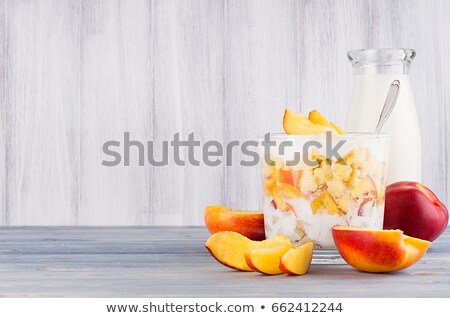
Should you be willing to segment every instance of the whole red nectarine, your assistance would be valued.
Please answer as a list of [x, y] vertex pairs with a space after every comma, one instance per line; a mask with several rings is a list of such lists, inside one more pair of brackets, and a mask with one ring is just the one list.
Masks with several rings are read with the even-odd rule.
[[405, 182], [397, 182], [387, 186], [385, 200], [384, 229], [400, 229], [407, 235], [425, 240], [432, 241], [439, 237], [446, 228], [448, 221], [448, 211], [444, 204], [440, 201], [432, 191], [420, 183], [403, 181]]

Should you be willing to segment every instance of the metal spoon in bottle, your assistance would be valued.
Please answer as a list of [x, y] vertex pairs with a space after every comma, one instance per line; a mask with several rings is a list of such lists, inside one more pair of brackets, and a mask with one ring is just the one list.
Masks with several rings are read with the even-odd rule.
[[400, 81], [398, 80], [394, 80], [391, 84], [381, 113], [376, 127], [375, 132], [376, 133], [378, 134], [381, 130], [381, 129], [389, 117], [396, 104], [399, 95], [400, 85]]

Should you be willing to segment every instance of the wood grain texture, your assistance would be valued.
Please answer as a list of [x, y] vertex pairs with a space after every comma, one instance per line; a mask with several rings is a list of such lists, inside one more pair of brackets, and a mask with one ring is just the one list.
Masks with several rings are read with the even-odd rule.
[[303, 276], [290, 276], [284, 275], [266, 276], [253, 272], [239, 272], [223, 266], [213, 259], [204, 247], [208, 234], [204, 227], [29, 227], [25, 228], [7, 227], [0, 230], [0, 297], [7, 297], [292, 297], [380, 297], [448, 297], [450, 292], [450, 232], [446, 232], [432, 245], [426, 255], [412, 267], [398, 273], [372, 274], [358, 271], [347, 265], [312, 265], [308, 274]]
[[346, 57], [348, 51], [352, 49], [370, 47], [370, 13], [367, 2], [363, 1], [300, 1], [299, 11], [300, 29], [299, 52], [299, 87], [300, 101], [299, 110], [306, 113], [315, 108], [319, 109], [325, 116], [338, 123], [345, 123], [347, 107], [349, 103], [353, 83], [351, 66]]
[[[81, 72], [80, 76], [81, 90], [81, 152], [82, 160], [79, 171], [80, 185], [79, 206], [77, 218], [77, 224], [93, 225], [98, 224], [119, 225], [150, 224], [151, 170], [150, 166], [139, 166], [137, 146], [130, 149], [130, 166], [125, 168], [123, 145], [125, 132], [130, 132], [130, 139], [144, 142], [152, 139], [152, 126], [153, 115], [151, 106], [153, 95], [152, 84], [153, 78], [151, 48], [151, 5], [149, 1], [133, 1], [133, 6], [127, 1], [81, 1]], [[114, 140], [121, 142], [122, 161], [118, 167], [101, 166], [102, 160], [111, 160], [102, 153], [103, 142]]]
[[[223, 85], [224, 74], [223, 51], [224, 32], [223, 19], [223, 1], [187, 0], [189, 1], [153, 1], [153, 31], [153, 51], [154, 81], [153, 86], [154, 96], [153, 109], [154, 119], [152, 125], [155, 141], [160, 149], [162, 140], [172, 141], [175, 133], [180, 133], [180, 140], [187, 140], [189, 133], [195, 133], [195, 139], [203, 143], [209, 140], [216, 140], [222, 142], [224, 138], [223, 126], [225, 113], [223, 98], [224, 94]], [[196, 166], [186, 163], [186, 167], [175, 165], [173, 158], [173, 151], [170, 151], [169, 166], [153, 168], [152, 181], [152, 224], [173, 225], [203, 223], [203, 211], [205, 206], [219, 204], [224, 193], [223, 169], [219, 167], [208, 167], [203, 164]], [[181, 154], [182, 160], [187, 160], [187, 153], [182, 149]], [[196, 159], [201, 160], [200, 151], [196, 151]]]
[[[448, 83], [450, 83], [450, 60], [447, 58], [442, 58], [440, 67], [441, 71], [435, 81], [438, 83], [440, 88], [439, 93], [439, 103], [441, 107], [441, 112], [439, 115], [440, 119], [443, 124], [443, 134], [438, 137], [445, 150], [444, 157], [444, 178], [441, 184], [436, 184], [437, 187], [440, 186], [444, 188], [446, 192], [441, 194], [448, 206], [450, 203], [450, 123], [450, 111], [447, 106], [450, 105], [450, 89]], [[443, 18], [445, 12], [450, 12], [450, 2], [443, 0], [441, 9], [443, 14], [441, 14], [440, 23], [446, 25], [441, 27], [446, 31], [441, 33], [439, 37], [445, 47], [441, 48], [443, 52], [450, 52], [450, 28], [448, 19]], [[442, 123], [441, 128], [442, 130]]]
[[[224, 81], [225, 91], [225, 111], [224, 115], [225, 127], [225, 139], [228, 144], [235, 140], [242, 142], [248, 140], [257, 140], [259, 134], [282, 131], [281, 120], [285, 106], [295, 108], [299, 103], [299, 94], [298, 33], [299, 28], [298, 9], [296, 1], [236, 1], [231, 0], [226, 2], [225, 12], [226, 16], [225, 23], [226, 32], [225, 45], [225, 77]], [[224, 204], [237, 208], [248, 209], [257, 209], [260, 205], [262, 189], [259, 182], [259, 169], [254, 167], [245, 167], [240, 165], [240, 160], [250, 160], [247, 156], [243, 155], [238, 148], [233, 154], [233, 165], [225, 168], [226, 181]]]
[[44, 224], [51, 225], [75, 223], [76, 218], [78, 186], [77, 169], [79, 161], [79, 77], [80, 53], [78, 47], [79, 28], [78, 1], [58, 1], [8, 1], [6, 9], [7, 23], [5, 40], [6, 44], [6, 73], [5, 94], [6, 102], [2, 111], [6, 161], [4, 184], [5, 224], [17, 225]]
[[132, 167], [103, 167], [102, 144], [109, 140], [123, 141], [123, 133], [128, 130], [132, 140], [154, 140], [157, 159], [161, 157], [161, 141], [171, 139], [177, 131], [184, 141], [192, 131], [202, 143], [213, 139], [225, 143], [255, 139], [259, 133], [281, 131], [281, 116], [285, 106], [306, 112], [316, 107], [334, 121], [343, 123], [352, 88], [352, 69], [345, 55], [349, 49], [369, 47], [411, 47], [418, 51], [411, 68], [411, 83], [418, 111], [423, 141], [423, 181], [447, 204], [450, 197], [450, 110], [450, 63], [446, 53], [450, 51], [450, 2], [445, 0], [358, 1], [258, 0], [243, 1], [231, 0], [140, 0], [136, 1], [114, 0], [34, 0], [0, 1], [0, 225], [198, 225], [203, 223], [202, 213], [206, 205], [225, 204], [233, 207], [253, 209], [259, 206], [260, 192], [258, 167], [239, 167], [239, 160], [248, 158], [234, 148], [233, 167], [175, 166], [170, 152], [169, 165], [165, 167], [137, 166], [137, 148], [132, 149]]
[[0, 3], [0, 225], [4, 225], [9, 224], [9, 210], [8, 214], [5, 208], [6, 194], [6, 138], [7, 135], [5, 109], [6, 109], [6, 85], [7, 81], [6, 74], [6, 43], [7, 21], [7, 0], [1, 0]]

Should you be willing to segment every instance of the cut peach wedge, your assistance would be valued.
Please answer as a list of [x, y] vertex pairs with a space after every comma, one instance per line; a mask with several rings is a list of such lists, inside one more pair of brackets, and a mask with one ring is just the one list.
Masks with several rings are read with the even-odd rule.
[[279, 234], [263, 241], [253, 241], [238, 233], [230, 231], [224, 231], [213, 234], [207, 241], [205, 246], [210, 253], [217, 261], [226, 266], [237, 270], [246, 271], [250, 271], [252, 270], [247, 264], [245, 257], [247, 251], [260, 248], [285, 247], [288, 249], [293, 246], [288, 237], [281, 234]]
[[319, 111], [315, 110], [314, 110], [310, 112], [308, 118], [313, 123], [328, 127], [333, 128], [340, 134], [345, 134], [344, 130], [337, 125], [333, 123], [328, 121]]
[[411, 266], [424, 256], [431, 243], [431, 242], [407, 236], [400, 230], [378, 230], [360, 227], [344, 226], [335, 226], [332, 230], [333, 239], [340, 254], [348, 264], [357, 269], [368, 272], [392, 272], [402, 270]]
[[282, 197], [286, 199], [290, 199], [304, 196], [297, 188], [289, 184], [283, 183], [279, 183], [277, 184], [278, 192]]
[[237, 232], [247, 237], [252, 240], [260, 241], [265, 239], [264, 216], [262, 211], [256, 210], [235, 210], [222, 206], [208, 206], [204, 212], [204, 220], [207, 228], [211, 234], [213, 234], [222, 231], [232, 231]]
[[245, 259], [248, 265], [252, 270], [268, 275], [272, 275], [281, 274], [282, 272], [280, 269], [280, 261], [282, 256], [290, 250], [291, 246], [279, 246], [281, 247], [263, 248], [249, 249], [245, 254]]
[[280, 263], [280, 270], [284, 273], [291, 275], [302, 275], [307, 273], [309, 269], [311, 263], [313, 252], [313, 242], [309, 242], [300, 246], [296, 246], [292, 248], [286, 253], [282, 257]]
[[300, 178], [301, 171], [292, 171], [281, 169], [276, 171], [279, 173], [278, 174], [278, 181], [281, 183], [288, 184], [294, 186], [297, 184]]
[[313, 214], [316, 214], [321, 211], [325, 211], [330, 215], [341, 215], [341, 211], [340, 211], [338, 206], [333, 198], [329, 193], [325, 191], [325, 192], [320, 195], [311, 202], [311, 207]]
[[286, 108], [283, 119], [283, 127], [287, 135], [293, 135], [318, 134], [324, 134], [328, 131], [332, 131], [334, 133], [338, 133], [334, 127], [330, 126], [326, 126], [314, 123], [307, 118], [307, 117], [302, 114], [296, 112]]
[[340, 134], [342, 135], [346, 133], [345, 132], [341, 127], [336, 124], [332, 122], [330, 122], [331, 126]]
[[267, 196], [272, 196], [276, 206], [282, 211], [289, 212], [291, 210], [285, 201], [285, 199], [290, 199], [304, 196], [302, 192], [295, 186], [297, 184], [301, 174], [300, 171], [292, 171], [280, 169], [281, 170], [275, 170], [271, 176], [264, 182], [264, 191]]

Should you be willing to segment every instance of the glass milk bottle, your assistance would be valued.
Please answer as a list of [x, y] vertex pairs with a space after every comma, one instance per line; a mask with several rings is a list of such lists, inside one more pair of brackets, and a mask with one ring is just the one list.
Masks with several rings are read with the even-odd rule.
[[355, 132], [374, 132], [391, 83], [395, 79], [400, 80], [400, 87], [399, 96], [395, 108], [381, 131], [391, 136], [388, 176], [387, 180], [388, 184], [398, 181], [421, 181], [421, 137], [415, 105], [410, 87], [409, 72], [411, 63], [416, 51], [409, 49], [363, 49], [348, 52], [348, 58], [352, 64], [354, 76], [353, 92], [347, 115], [346, 131]]

